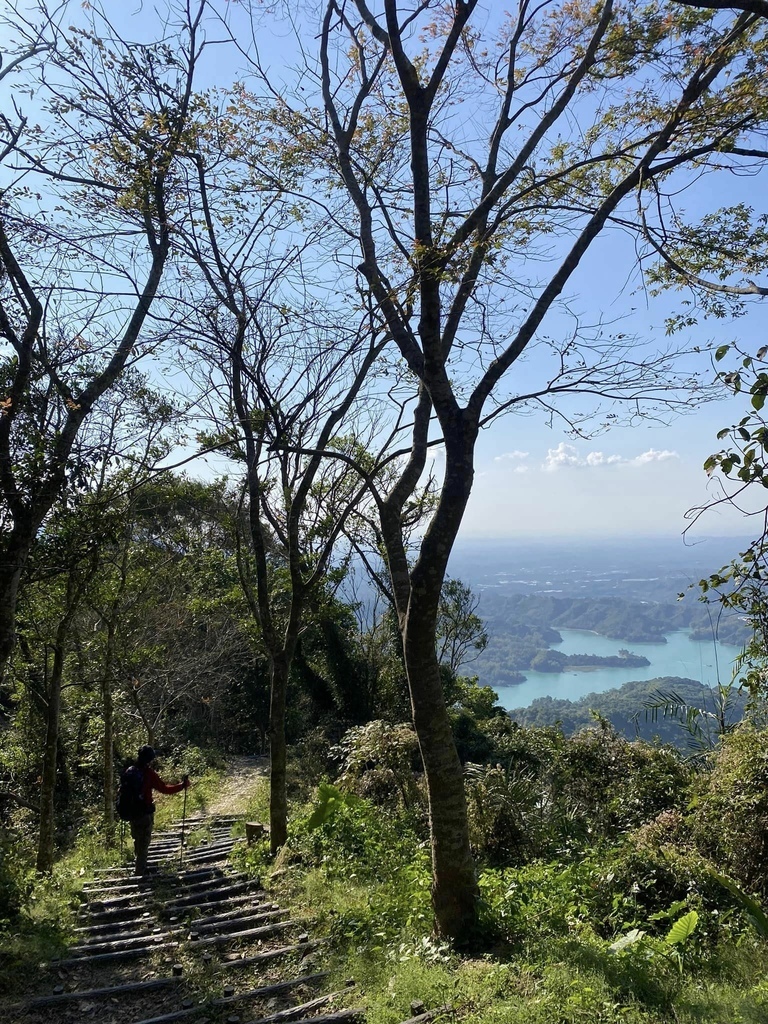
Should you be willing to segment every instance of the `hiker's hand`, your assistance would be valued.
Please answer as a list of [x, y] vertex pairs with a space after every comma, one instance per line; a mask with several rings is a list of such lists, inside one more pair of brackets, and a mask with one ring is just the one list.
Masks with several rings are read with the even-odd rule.
[[191, 787], [191, 783], [188, 775], [184, 775], [182, 779], [183, 784], [185, 789], [189, 789]]

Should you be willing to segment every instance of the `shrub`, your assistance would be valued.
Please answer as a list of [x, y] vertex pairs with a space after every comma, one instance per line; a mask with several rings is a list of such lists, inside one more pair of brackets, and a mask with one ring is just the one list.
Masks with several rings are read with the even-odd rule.
[[685, 806], [691, 771], [674, 748], [655, 746], [642, 741], [630, 742], [618, 734], [608, 722], [600, 720], [599, 727], [582, 730], [563, 745], [557, 768], [557, 781], [567, 794], [575, 813], [582, 817], [592, 833], [612, 837], [638, 827], [654, 818], [663, 811]]
[[768, 897], [768, 729], [761, 729], [745, 724], [725, 738], [715, 757], [711, 771], [701, 776], [697, 794], [694, 800], [692, 821], [699, 846], [704, 852], [748, 889], [758, 893], [764, 898]]
[[290, 831], [289, 842], [278, 858], [277, 865], [300, 861], [304, 874], [303, 883], [308, 906], [328, 926], [333, 941], [342, 944], [363, 944], [371, 950], [398, 938], [407, 928], [428, 929], [432, 919], [430, 896], [431, 877], [428, 846], [418, 833], [419, 821], [412, 815], [402, 813], [390, 816], [362, 798], [345, 799], [340, 790], [325, 786], [326, 806], [322, 814], [313, 812], [296, 821]]
[[506, 763], [493, 766], [467, 766], [468, 800], [472, 841], [479, 855], [493, 865], [520, 864], [538, 858], [574, 855], [596, 842], [616, 843], [625, 833], [655, 818], [660, 812], [686, 805], [690, 770], [674, 749], [625, 740], [605, 721], [568, 739], [557, 729], [517, 729], [502, 735]]
[[0, 921], [14, 921], [29, 897], [34, 879], [34, 851], [31, 845], [21, 842], [18, 833], [12, 833], [10, 829], [0, 828]]
[[407, 810], [424, 804], [423, 788], [417, 772], [421, 766], [417, 736], [412, 726], [404, 724], [395, 725], [379, 720], [348, 730], [338, 745], [330, 752], [341, 768], [337, 783], [343, 790], [354, 793], [392, 811]]
[[300, 801], [308, 799], [318, 781], [328, 776], [333, 770], [334, 764], [331, 754], [331, 742], [326, 731], [319, 727], [310, 731], [289, 750], [288, 775], [289, 796]]
[[532, 767], [515, 767], [467, 765], [466, 772], [468, 811], [471, 844], [476, 851], [490, 866], [521, 865], [565, 843], [570, 824], [544, 795], [543, 784]]
[[210, 750], [205, 750], [191, 744], [178, 748], [163, 759], [163, 770], [169, 777], [180, 778], [186, 773], [194, 779], [202, 776], [212, 768], [219, 769], [224, 767], [225, 761], [217, 752]]

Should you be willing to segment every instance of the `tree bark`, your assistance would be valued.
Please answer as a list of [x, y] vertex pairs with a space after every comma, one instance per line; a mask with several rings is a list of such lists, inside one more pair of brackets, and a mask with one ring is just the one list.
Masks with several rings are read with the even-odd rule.
[[9, 558], [10, 565], [0, 572], [0, 681], [4, 678], [5, 669], [13, 652], [15, 641], [15, 611], [17, 602], [19, 582], [21, 577], [23, 562], [17, 565]]
[[413, 719], [424, 765], [428, 796], [433, 877], [432, 895], [436, 927], [439, 934], [462, 944], [470, 943], [475, 934], [479, 893], [475, 867], [468, 840], [468, 823], [462, 766], [456, 749], [443, 691], [433, 634], [424, 625], [424, 617], [420, 612], [417, 601], [411, 601], [404, 637], [405, 662], [411, 696]]
[[90, 570], [78, 571], [77, 567], [70, 569], [67, 579], [64, 613], [58, 624], [54, 646], [54, 656], [50, 682], [47, 691], [46, 736], [41, 777], [40, 822], [36, 870], [49, 873], [53, 867], [55, 826], [55, 810], [54, 805], [59, 762], [59, 742], [61, 707], [61, 691], [70, 629], [87, 581], [92, 573], [96, 553], [94, 549]]
[[34, 541], [37, 525], [30, 521], [22, 531], [17, 524], [11, 532], [3, 548], [0, 560], [0, 684], [4, 678], [6, 669], [15, 645], [15, 620], [20, 580]]
[[479, 889], [470, 845], [463, 770], [456, 748], [442, 686], [436, 643], [437, 615], [448, 562], [471, 491], [474, 474], [473, 451], [478, 427], [468, 417], [441, 410], [446, 449], [446, 472], [438, 504], [421, 545], [419, 557], [410, 574], [409, 601], [404, 613], [400, 615], [405, 663], [411, 697], [413, 720], [420, 746], [428, 790], [433, 877], [432, 893], [437, 933], [461, 944], [471, 943], [476, 936]]
[[55, 821], [54, 801], [56, 787], [58, 746], [60, 723], [61, 691], [69, 618], [65, 615], [58, 625], [54, 650], [54, 661], [47, 696], [46, 736], [44, 750], [41, 785], [39, 835], [36, 867], [39, 872], [50, 872], [53, 866]]
[[270, 752], [270, 846], [273, 856], [287, 842], [287, 799], [286, 776], [287, 759], [286, 754], [285, 715], [290, 658], [284, 650], [281, 654], [271, 656], [271, 685], [269, 730]]
[[109, 621], [104, 668], [102, 679], [102, 710], [104, 731], [102, 749], [104, 816], [105, 825], [109, 828], [114, 825], [115, 817], [114, 754], [114, 716], [112, 682], [115, 640], [115, 622]]

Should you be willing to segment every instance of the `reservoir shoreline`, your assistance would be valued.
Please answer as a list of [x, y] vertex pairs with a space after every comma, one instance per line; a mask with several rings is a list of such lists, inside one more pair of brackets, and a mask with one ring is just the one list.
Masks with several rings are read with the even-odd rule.
[[[650, 680], [663, 677], [679, 677], [693, 679], [710, 686], [730, 681], [733, 663], [742, 648], [712, 641], [706, 642], [691, 640], [685, 630], [668, 634], [665, 642], [640, 642], [629, 644], [625, 641], [610, 639], [590, 630], [559, 628], [563, 641], [551, 647], [565, 654], [592, 654], [602, 656], [616, 656], [621, 648], [640, 653], [651, 661], [648, 667], [611, 667], [589, 666], [581, 668], [570, 667], [563, 673], [552, 673], [524, 670], [525, 682], [503, 686], [495, 685], [501, 706], [508, 710], [528, 706], [537, 698], [546, 696], [574, 701], [587, 694], [617, 688], [630, 681]], [[480, 672], [480, 685], [484, 681]]]

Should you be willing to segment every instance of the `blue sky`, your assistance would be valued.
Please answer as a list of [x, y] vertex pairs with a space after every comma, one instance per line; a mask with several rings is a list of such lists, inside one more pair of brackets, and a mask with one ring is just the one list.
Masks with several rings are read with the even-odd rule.
[[[481, 434], [477, 449], [475, 486], [462, 529], [462, 536], [572, 535], [679, 534], [686, 527], [685, 511], [720, 495], [701, 467], [706, 457], [721, 446], [715, 437], [718, 429], [735, 421], [746, 409], [746, 402], [707, 403], [664, 424], [650, 420], [631, 427], [618, 426], [589, 440], [570, 438], [559, 421], [548, 427], [543, 416], [507, 415]], [[616, 329], [638, 337], [649, 349], [668, 345], [663, 321], [685, 298], [684, 292], [652, 297], [643, 288], [632, 240], [616, 231], [593, 249], [569, 284], [567, 302], [586, 322], [617, 321]], [[745, 349], [755, 351], [765, 340], [766, 307], [757, 300], [746, 316], [732, 323], [707, 321], [672, 340], [682, 346], [738, 341]], [[763, 204], [764, 186], [761, 178], [700, 181], [686, 208], [692, 218], [706, 210], [741, 201]], [[734, 509], [722, 508], [706, 513], [692, 530], [696, 535], [745, 535], [759, 527]], [[289, 62], [290, 33], [284, 25], [278, 34], [262, 27], [257, 40], [279, 79]], [[107, 12], [117, 18], [125, 35], [151, 34], [151, 9], [114, 8], [107, 2]], [[218, 68], [215, 51], [211, 51], [210, 80], [231, 81], [233, 64]], [[714, 374], [708, 355], [699, 356], [695, 371], [708, 381]], [[524, 373], [536, 376], [538, 355], [533, 353]], [[235, 6], [228, 7], [234, 19], [243, 16]], [[557, 330], [556, 319], [545, 326]], [[758, 506], [762, 494], [752, 499]]]
[[[686, 511], [723, 495], [716, 479], [710, 480], [702, 468], [706, 458], [725, 444], [716, 438], [718, 430], [739, 420], [749, 410], [748, 398], [726, 398], [693, 406], [683, 415], [670, 415], [666, 424], [650, 419], [630, 427], [618, 425], [588, 440], [573, 439], [557, 421], [550, 428], [541, 417], [507, 416], [481, 435], [477, 451], [475, 486], [462, 529], [463, 537], [550, 533], [560, 535], [680, 534], [687, 526]], [[698, 326], [668, 339], [664, 321], [688, 296], [684, 291], [655, 296], [646, 294], [628, 240], [614, 250], [625, 250], [621, 259], [606, 260], [597, 248], [585, 259], [568, 293], [583, 311], [621, 317], [620, 329], [662, 349], [670, 341], [685, 347], [717, 345], [734, 342], [752, 354], [765, 342], [768, 305], [756, 298], [744, 316], [734, 320], [701, 320]], [[760, 521], [733, 507], [721, 505], [705, 513], [690, 530], [692, 536], [746, 536], [760, 531]], [[710, 352], [685, 361], [702, 381], [712, 381], [716, 375]], [[764, 490], [747, 495], [742, 506], [752, 510], [764, 507]], [[730, 196], [719, 196], [717, 206], [741, 200], [744, 188], [736, 187]], [[753, 195], [762, 196], [752, 181]]]

